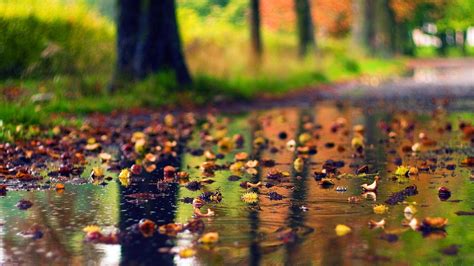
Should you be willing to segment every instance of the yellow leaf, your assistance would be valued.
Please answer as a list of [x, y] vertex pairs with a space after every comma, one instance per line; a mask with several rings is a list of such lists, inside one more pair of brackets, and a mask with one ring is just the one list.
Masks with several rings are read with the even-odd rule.
[[131, 174], [129, 170], [127, 169], [123, 169], [120, 173], [118, 177], [120, 182], [122, 185], [123, 186], [127, 187], [129, 186], [131, 182], [130, 178]]
[[383, 214], [388, 211], [389, 208], [386, 206], [382, 204], [378, 204], [373, 207], [373, 209], [374, 213], [379, 214]]
[[243, 194], [241, 198], [242, 200], [243, 201], [247, 203], [256, 203], [258, 200], [258, 194], [254, 192], [250, 192]]
[[179, 251], [179, 256], [182, 258], [186, 258], [193, 257], [196, 253], [196, 251], [194, 249], [190, 248], [184, 248]]
[[297, 157], [299, 158], [296, 158], [293, 164], [294, 168], [296, 172], [301, 173], [303, 171], [304, 165], [304, 161], [301, 157]]
[[89, 225], [83, 228], [83, 232], [90, 233], [96, 232], [100, 232], [101, 230], [101, 228], [99, 226], [95, 225]]
[[208, 244], [212, 244], [216, 243], [219, 239], [219, 234], [216, 232], [210, 232], [205, 234], [199, 239], [199, 243]]
[[351, 232], [352, 230], [351, 228], [343, 224], [338, 224], [335, 229], [337, 236], [343, 236]]

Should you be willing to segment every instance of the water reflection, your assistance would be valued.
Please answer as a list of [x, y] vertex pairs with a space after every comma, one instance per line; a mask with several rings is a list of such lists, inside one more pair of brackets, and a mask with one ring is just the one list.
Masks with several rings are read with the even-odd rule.
[[[132, 232], [126, 236], [121, 245], [121, 264], [126, 265], [153, 265], [159, 262], [160, 265], [173, 265], [173, 255], [165, 249], [173, 247], [173, 243], [165, 235], [155, 234], [151, 237], [145, 239], [137, 230], [137, 225], [141, 219], [149, 219], [157, 224], [157, 226], [174, 222], [177, 202], [178, 183], [165, 183], [158, 185], [162, 175], [164, 166], [168, 165], [177, 164], [177, 162], [166, 161], [158, 165], [157, 169], [151, 174], [144, 173], [142, 182], [135, 182], [129, 187], [120, 186], [120, 211], [119, 228], [121, 232]], [[144, 200], [140, 200], [132, 199], [129, 195], [138, 193], [149, 193], [153, 195], [150, 199]]]
[[[246, 190], [238, 186], [241, 181], [266, 181], [266, 176], [272, 167], [259, 167], [257, 176], [242, 174], [240, 181], [229, 181], [230, 171], [216, 171], [213, 184], [206, 184], [203, 191], [221, 190], [224, 198], [221, 203], [208, 206], [216, 211], [216, 217], [205, 219], [206, 232], [219, 231], [221, 240], [215, 248], [207, 249], [195, 244], [197, 236], [187, 233], [171, 238], [157, 234], [147, 239], [130, 233], [121, 245], [107, 245], [84, 243], [82, 229], [85, 225], [116, 226], [125, 233], [145, 217], [159, 224], [186, 222], [192, 217], [192, 206], [180, 200], [186, 197], [197, 197], [202, 191], [191, 191], [177, 184], [168, 184], [166, 188], [157, 189], [157, 184], [164, 165], [160, 165], [155, 174], [144, 176], [144, 181], [126, 188], [113, 181], [104, 187], [91, 185], [68, 185], [63, 194], [54, 191], [10, 192], [0, 199], [0, 216], [6, 225], [0, 226], [0, 264], [85, 264], [89, 263], [134, 265], [213, 264], [259, 265], [278, 264], [313, 264], [332, 265], [382, 263], [399, 264], [427, 263], [446, 264], [472, 264], [474, 260], [474, 221], [471, 216], [455, 216], [454, 211], [470, 211], [474, 206], [474, 185], [469, 179], [472, 169], [459, 167], [453, 170], [446, 169], [446, 163], [457, 163], [468, 154], [473, 154], [472, 146], [457, 129], [459, 118], [474, 122], [472, 112], [454, 108], [433, 113], [420, 110], [405, 111], [346, 103], [321, 102], [310, 108], [287, 108], [257, 111], [231, 117], [222, 122], [228, 129], [227, 135], [243, 134], [246, 141], [242, 148], [226, 155], [219, 163], [224, 164], [232, 162], [236, 152], [245, 151], [257, 159], [273, 159], [277, 164], [274, 168], [291, 173], [290, 178], [272, 188], [260, 188], [258, 207], [251, 207], [239, 198]], [[449, 225], [443, 238], [432, 239], [402, 227], [404, 204], [390, 206], [388, 213], [381, 215], [372, 212], [373, 203], [383, 203], [391, 194], [404, 188], [410, 184], [416, 184], [420, 193], [407, 199], [419, 209], [415, 217], [438, 216], [449, 218]], [[371, 181], [371, 177], [365, 178], [356, 177], [336, 179], [336, 186], [348, 187], [346, 192], [336, 192], [334, 188], [324, 189], [312, 177], [313, 171], [320, 171], [327, 160], [341, 160], [345, 163], [339, 170], [344, 173], [354, 173], [357, 166], [368, 164], [371, 173], [378, 172], [383, 179], [375, 202], [363, 199], [358, 205], [347, 202], [348, 196], [361, 196], [360, 185]], [[303, 173], [295, 173], [292, 164], [296, 155], [286, 150], [285, 144], [305, 131], [303, 123], [312, 122], [318, 153], [307, 157]], [[392, 178], [400, 157], [405, 164], [418, 166], [427, 160], [433, 169], [410, 178]], [[402, 148], [419, 140], [418, 135], [424, 131], [439, 143], [429, 148], [420, 157]], [[365, 157], [356, 156], [351, 148], [352, 127], [357, 124], [365, 125]], [[184, 153], [181, 168], [191, 173], [191, 180], [197, 180], [202, 176], [198, 168], [204, 157]], [[383, 229], [370, 230], [367, 225], [368, 220], [387, 219], [386, 232], [398, 235], [398, 241], [391, 242], [381, 238]], [[165, 248], [197, 246], [196, 257], [184, 259], [175, 254], [163, 252]], [[39, 224], [44, 232], [43, 238], [38, 240], [25, 239], [17, 233]], [[255, 150], [252, 143], [256, 134], [268, 138], [271, 149]], [[439, 186], [448, 186], [453, 193], [449, 201], [440, 201], [436, 193]], [[394, 140], [388, 140], [379, 123], [383, 119], [399, 136]], [[338, 238], [333, 230], [337, 224], [346, 224], [352, 228], [352, 233]], [[458, 256], [445, 256], [439, 250], [453, 244], [461, 245]], [[22, 198], [34, 201], [33, 207], [26, 211], [19, 211], [14, 205]], [[151, 193], [157, 196], [144, 201], [138, 201], [127, 196], [136, 193]], [[331, 128], [335, 121], [342, 118], [346, 122], [345, 127], [334, 133]], [[200, 148], [200, 137], [197, 133], [190, 141], [189, 147]], [[283, 200], [275, 201], [268, 198], [269, 191], [274, 191], [284, 196]], [[441, 131], [440, 126], [452, 122], [453, 132]], [[403, 131], [401, 124], [416, 124], [412, 132]], [[283, 130], [287, 136], [284, 140], [278, 136]]]

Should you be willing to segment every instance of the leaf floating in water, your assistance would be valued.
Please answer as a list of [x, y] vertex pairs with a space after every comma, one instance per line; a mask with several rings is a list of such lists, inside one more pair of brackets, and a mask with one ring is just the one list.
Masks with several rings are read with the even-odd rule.
[[441, 186], [443, 187], [438, 188], [438, 197], [441, 199], [439, 200], [445, 201], [451, 197], [451, 192], [447, 187]]
[[383, 214], [387, 212], [389, 208], [385, 205], [381, 204], [378, 204], [373, 207], [373, 212], [376, 214]]
[[418, 168], [414, 167], [410, 167], [408, 174], [411, 175], [418, 175], [419, 171]]
[[357, 149], [364, 148], [364, 141], [362, 137], [361, 136], [357, 136], [352, 139], [351, 144], [352, 148]]
[[241, 198], [243, 202], [251, 204], [258, 202], [258, 194], [254, 192], [250, 192], [243, 194]]
[[467, 166], [470, 167], [474, 166], [474, 157], [468, 157], [464, 159], [463, 159], [461, 163], [463, 166]]
[[93, 167], [92, 169], [91, 176], [93, 178], [102, 178], [104, 175], [104, 171], [102, 167], [98, 166], [97, 167]]
[[141, 219], [138, 226], [139, 230], [144, 237], [147, 238], [152, 237], [154, 233], [156, 228], [156, 224], [152, 221], [148, 219]]
[[219, 234], [216, 232], [211, 232], [204, 234], [198, 241], [199, 243], [206, 244], [214, 244], [218, 242], [219, 240]]
[[404, 211], [404, 215], [406, 219], [411, 220], [413, 217], [415, 213], [416, 215], [417, 209], [412, 205], [408, 205], [410, 206], [405, 207]]
[[458, 254], [459, 252], [460, 245], [456, 245], [454, 244], [442, 249], [439, 251], [446, 255], [450, 256], [454, 256]]
[[413, 152], [419, 152], [421, 149], [421, 144], [417, 142], [418, 143], [413, 144], [413, 146], [411, 148]]
[[99, 158], [103, 161], [107, 162], [107, 161], [111, 160], [112, 156], [108, 153], [103, 152], [99, 154]]
[[368, 224], [371, 229], [381, 228], [383, 229], [386, 223], [385, 219], [383, 219], [379, 221], [378, 222], [374, 220], [370, 220]]
[[120, 173], [118, 177], [120, 182], [122, 186], [127, 187], [129, 186], [131, 182], [131, 177], [130, 179], [131, 174], [129, 170], [127, 169], [123, 169]]
[[175, 236], [180, 232], [184, 230], [184, 226], [181, 224], [171, 223], [169, 224], [161, 225], [158, 230], [160, 234], [163, 234], [169, 236]]
[[270, 200], [282, 200], [283, 198], [283, 196], [276, 192], [270, 192], [269, 194], [268, 192], [268, 197], [269, 195]]
[[83, 228], [83, 232], [87, 233], [100, 232], [101, 230], [101, 228], [99, 226], [95, 225], [89, 225]]
[[33, 205], [33, 203], [31, 201], [27, 200], [21, 199], [16, 205], [18, 209], [22, 210], [26, 210], [32, 207]]
[[286, 144], [286, 147], [288, 151], [293, 152], [295, 151], [296, 147], [296, 141], [292, 139], [293, 140], [289, 140]]
[[440, 217], [426, 217], [422, 222], [422, 227], [425, 229], [433, 230], [442, 229], [447, 225], [448, 221], [448, 219]]
[[55, 186], [56, 191], [64, 191], [65, 187], [65, 185], [61, 183], [57, 183]]
[[400, 176], [408, 176], [409, 171], [410, 169], [406, 166], [398, 166], [395, 172], [395, 175]]
[[304, 165], [304, 159], [300, 157], [296, 158], [293, 164], [293, 166], [296, 172], [301, 173], [303, 171]]
[[19, 235], [25, 238], [29, 238], [35, 240], [40, 239], [42, 238], [44, 234], [40, 226], [38, 225], [33, 225], [33, 226], [24, 231], [20, 232]]
[[195, 256], [196, 252], [197, 251], [191, 248], [184, 248], [179, 251], [179, 253], [178, 253], [181, 258], [189, 258]]
[[339, 224], [335, 227], [336, 235], [339, 236], [343, 236], [349, 234], [352, 230], [351, 228], [343, 224]]

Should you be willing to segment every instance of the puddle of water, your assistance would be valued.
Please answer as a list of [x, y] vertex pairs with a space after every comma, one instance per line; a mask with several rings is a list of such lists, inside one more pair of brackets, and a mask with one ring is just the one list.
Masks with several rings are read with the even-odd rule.
[[[472, 169], [459, 167], [460, 160], [474, 153], [469, 141], [461, 138], [458, 128], [459, 119], [474, 122], [473, 110], [457, 109], [455, 105], [433, 117], [430, 107], [417, 106], [403, 113], [396, 103], [378, 106], [344, 104], [340, 105], [333, 102], [319, 102], [312, 107], [276, 109], [252, 112], [230, 117], [220, 117], [219, 121], [227, 128], [227, 135], [242, 134], [245, 140], [243, 147], [226, 155], [219, 163], [231, 162], [237, 152], [245, 151], [259, 159], [273, 159], [277, 164], [274, 168], [291, 173], [289, 179], [269, 189], [260, 188], [258, 209], [242, 201], [241, 196], [246, 190], [238, 185], [243, 181], [264, 181], [271, 168], [259, 167], [257, 176], [243, 175], [240, 181], [228, 181], [229, 170], [216, 171], [213, 183], [204, 186], [201, 191], [191, 191], [183, 186], [171, 185], [165, 195], [150, 181], [134, 187], [124, 188], [114, 181], [105, 186], [91, 185], [67, 185], [63, 194], [52, 190], [42, 191], [12, 191], [0, 200], [0, 216], [3, 224], [0, 228], [0, 263], [48, 264], [52, 263], [113, 265], [118, 264], [181, 264], [186, 265], [213, 264], [260, 264], [264, 265], [355, 264], [379, 263], [396, 264], [474, 264], [474, 218], [470, 216], [456, 216], [455, 211], [472, 211], [474, 207], [474, 183], [470, 179]], [[179, 234], [177, 238], [158, 236], [151, 239], [119, 245], [94, 244], [85, 242], [83, 229], [85, 225], [115, 226], [123, 231], [145, 217], [159, 224], [188, 221], [194, 212], [192, 206], [179, 200], [188, 197], [196, 197], [204, 191], [214, 191], [219, 189], [224, 197], [221, 203], [209, 205], [217, 216], [203, 219], [206, 225], [206, 232], [217, 231], [220, 235], [220, 243], [213, 250], [197, 245], [197, 254], [191, 258], [181, 258], [177, 255], [159, 252], [162, 247], [195, 247], [196, 236], [186, 233]], [[420, 232], [409, 230], [402, 226], [405, 204], [390, 206], [387, 214], [373, 214], [373, 205], [383, 203], [391, 194], [413, 184], [418, 187], [418, 194], [407, 198], [419, 210], [414, 216], [420, 220], [427, 216], [448, 217], [449, 223], [444, 237], [423, 237]], [[371, 172], [378, 172], [382, 179], [376, 200], [363, 199], [357, 204], [348, 203], [348, 197], [362, 195], [361, 184], [371, 182], [372, 178], [342, 178], [335, 181], [335, 187], [323, 189], [312, 176], [328, 159], [345, 161], [341, 173], [354, 173], [353, 165], [369, 164]], [[296, 155], [286, 149], [286, 142], [299, 136], [309, 120], [322, 128], [308, 131], [317, 139], [317, 153], [309, 156], [308, 163], [302, 173], [295, 173], [292, 166]], [[379, 127], [380, 120], [391, 121], [395, 119], [413, 121], [417, 124], [413, 132], [400, 138], [400, 142], [389, 142]], [[420, 157], [402, 151], [402, 147], [415, 141], [420, 132], [425, 132], [439, 143], [435, 148], [449, 148], [455, 152], [423, 152]], [[438, 159], [432, 163], [437, 169], [410, 178], [393, 180], [396, 159], [401, 158], [406, 165], [421, 166], [425, 158]], [[352, 127], [358, 124], [365, 125], [366, 148], [364, 157], [354, 157], [351, 147]], [[185, 153], [182, 157], [182, 169], [189, 172], [192, 180], [203, 176], [197, 168], [205, 158]], [[386, 231], [396, 235], [397, 241], [387, 241], [381, 229], [368, 229], [368, 221], [386, 219]], [[36, 240], [25, 238], [18, 234], [36, 224], [42, 227], [44, 236]], [[259, 135], [268, 139], [270, 148], [257, 154], [253, 148], [252, 139]], [[139, 192], [150, 192], [159, 196], [140, 203], [124, 196]], [[436, 190], [439, 186], [448, 186], [453, 193], [449, 201], [440, 201]], [[352, 227], [352, 233], [338, 238], [334, 229], [338, 223]], [[28, 199], [34, 203], [33, 207], [21, 212], [15, 205], [20, 199]], [[456, 256], [443, 255], [440, 250], [452, 245], [460, 245], [459, 252]], [[336, 133], [330, 130], [335, 121], [342, 118], [348, 123]], [[449, 121], [453, 124], [453, 132], [438, 133], [437, 129]], [[201, 147], [199, 133], [195, 133], [188, 145], [193, 148]], [[280, 201], [269, 200], [269, 191], [277, 192], [284, 197]], [[446, 162], [457, 164], [454, 170], [446, 170]], [[347, 187], [347, 192], [336, 192], [336, 186]], [[283, 130], [288, 135], [284, 140], [278, 136]]]

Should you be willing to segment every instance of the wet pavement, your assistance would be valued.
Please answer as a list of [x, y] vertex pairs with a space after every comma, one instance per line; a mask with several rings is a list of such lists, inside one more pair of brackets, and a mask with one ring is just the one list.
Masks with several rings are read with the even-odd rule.
[[[91, 117], [87, 126], [78, 130], [61, 128], [36, 141], [2, 144], [0, 148], [0, 181], [8, 186], [0, 200], [0, 264], [47, 264], [144, 265], [365, 265], [369, 264], [398, 265], [429, 264], [470, 265], [474, 263], [474, 125], [474, 100], [468, 74], [464, 74], [464, 85], [446, 81], [452, 73], [435, 68], [445, 74], [446, 92], [464, 91], [463, 97], [429, 94], [439, 82], [415, 78], [349, 89], [342, 87], [316, 101], [307, 101], [229, 113], [217, 112], [196, 115], [151, 113], [124, 114]], [[425, 89], [411, 98], [412, 88], [408, 84], [416, 84]], [[360, 185], [373, 183], [379, 177], [376, 190], [364, 190]], [[150, 230], [141, 219], [148, 219], [155, 224]], [[382, 86], [386, 97], [375, 97]], [[202, 216], [209, 208], [215, 213], [209, 217]], [[209, 232], [218, 232], [218, 241], [210, 237]], [[172, 224], [166, 233], [160, 225]], [[19, 205], [20, 200], [33, 206]]]

